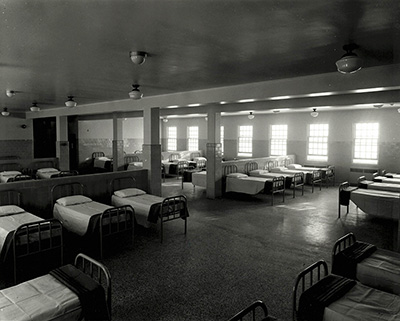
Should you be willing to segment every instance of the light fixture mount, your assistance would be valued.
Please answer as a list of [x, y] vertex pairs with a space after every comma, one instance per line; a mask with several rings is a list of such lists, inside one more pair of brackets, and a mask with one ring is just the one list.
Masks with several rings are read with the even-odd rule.
[[316, 117], [320, 114], [318, 113], [316, 108], [313, 108], [313, 110], [310, 114], [311, 116], [315, 118]]
[[253, 118], [254, 120], [255, 114], [254, 116], [253, 112], [249, 112], [248, 119], [252, 120]]
[[6, 93], [7, 97], [11, 98], [11, 97], [15, 96], [16, 92], [15, 94], [15, 91], [11, 90], [6, 90]]
[[146, 58], [147, 58], [148, 54], [146, 52], [142, 51], [130, 51], [130, 58], [133, 63], [137, 65], [140, 65], [144, 63]]
[[65, 106], [67, 107], [71, 107], [69, 108], [75, 107], [77, 106], [77, 102], [76, 102], [73, 100], [74, 96], [68, 96], [68, 100], [66, 101], [65, 102]]
[[40, 107], [37, 106], [37, 102], [33, 102], [31, 107], [30, 108], [31, 111], [34, 112], [40, 111]]
[[10, 115], [10, 112], [9, 112], [7, 107], [4, 107], [2, 113], [1, 111], [2, 116], [6, 117]]
[[344, 45], [343, 48], [346, 52], [338, 61], [336, 61], [337, 70], [341, 73], [345, 74], [349, 74], [354, 73], [361, 69], [361, 59], [357, 56], [358, 55], [352, 52], [359, 47], [355, 44], [353, 43], [350, 44]]
[[138, 88], [139, 88], [139, 85], [135, 84], [132, 85], [133, 88], [131, 92], [129, 92], [129, 95], [131, 99], [135, 99], [136, 100], [141, 99], [143, 95]]

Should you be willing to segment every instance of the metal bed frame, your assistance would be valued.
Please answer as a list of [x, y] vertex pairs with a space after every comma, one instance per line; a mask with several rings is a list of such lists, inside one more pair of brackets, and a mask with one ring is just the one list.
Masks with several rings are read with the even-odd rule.
[[[103, 259], [104, 249], [104, 240], [113, 236], [126, 234], [131, 235], [131, 244], [133, 243], [134, 237], [134, 209], [130, 206], [120, 206], [105, 210], [104, 212], [99, 214], [99, 236], [100, 258]], [[56, 200], [62, 196], [79, 195], [84, 195], [84, 185], [77, 182], [73, 182], [71, 183], [67, 183], [54, 185], [51, 190], [51, 204], [54, 204]], [[62, 194], [63, 189], [67, 191]], [[60, 188], [59, 195], [57, 193]], [[58, 195], [56, 198], [55, 195]]]
[[[339, 185], [338, 202], [338, 218], [342, 217], [341, 216], [341, 206], [346, 206], [346, 214], [350, 213], [349, 212], [349, 210], [350, 198], [348, 204], [342, 204], [340, 194], [350, 187], [350, 185], [348, 181], [345, 181]], [[357, 187], [353, 187], [354, 190], [358, 188]], [[356, 204], [356, 206], [358, 210], [358, 206]], [[351, 193], [351, 189], [349, 192]]]
[[250, 320], [254, 321], [258, 320], [262, 321], [273, 320], [277, 320], [274, 318], [269, 316], [269, 315], [267, 307], [263, 301], [259, 300], [257, 300], [244, 309], [239, 312], [228, 320], [229, 321], [237, 321]]
[[[265, 194], [271, 193], [271, 205], [274, 205], [274, 194], [278, 193], [282, 193], [283, 203], [285, 200], [285, 180], [284, 176], [278, 176], [280, 177], [275, 177], [271, 178], [272, 182], [270, 191], [264, 189]], [[257, 162], [252, 161], [250, 162], [245, 163], [244, 168], [245, 173], [248, 174], [253, 170], [254, 170], [258, 169], [258, 165], [259, 166]], [[266, 184], [267, 186], [267, 181]]]
[[105, 155], [105, 153], [103, 152], [93, 152], [92, 155], [92, 159], [99, 157], [104, 157]]
[[[13, 269], [14, 283], [18, 284], [18, 276], [19, 268], [25, 265], [31, 267], [32, 260], [36, 258], [41, 262], [46, 261], [46, 268], [51, 270], [51, 264], [49, 267], [49, 257], [60, 255], [58, 264], [56, 263], [53, 268], [63, 264], [63, 228], [60, 220], [54, 219], [42, 220], [20, 225], [15, 231], [12, 238], [13, 258]], [[40, 267], [42, 269], [42, 263]]]
[[[163, 226], [165, 222], [174, 220], [180, 218], [184, 220], [184, 230], [185, 236], [187, 233], [187, 216], [181, 217], [181, 210], [187, 211], [187, 198], [183, 195], [177, 195], [170, 197], [164, 198], [160, 206], [160, 210], [158, 215], [161, 223], [160, 232], [161, 244], [163, 241]], [[130, 176], [125, 177], [115, 178], [110, 182], [111, 196], [114, 192], [116, 190], [127, 188], [131, 188], [136, 186], [136, 179]]]
[[189, 157], [192, 162], [194, 159], [194, 158], [202, 156], [201, 155], [201, 153], [199, 152], [191, 152], [190, 155], [190, 157]]
[[20, 206], [21, 202], [21, 192], [14, 190], [8, 190], [4, 191], [0, 191], [0, 205], [15, 205]]
[[323, 260], [319, 260], [308, 267], [298, 274], [295, 280], [292, 293], [292, 315], [293, 321], [296, 321], [298, 316], [298, 300], [300, 295], [298, 297], [298, 291], [300, 291], [300, 285], [301, 287], [301, 294], [306, 290], [319, 281], [324, 277], [328, 275], [328, 267], [327, 263]]

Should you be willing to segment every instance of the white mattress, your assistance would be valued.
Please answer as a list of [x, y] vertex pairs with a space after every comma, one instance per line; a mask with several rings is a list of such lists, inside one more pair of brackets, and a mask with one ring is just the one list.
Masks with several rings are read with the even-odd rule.
[[134, 170], [143, 169], [143, 162], [132, 162], [128, 164], [127, 170]]
[[324, 311], [324, 321], [400, 321], [400, 297], [396, 295], [370, 288], [357, 282], [357, 284], [341, 298], [330, 304]]
[[351, 192], [350, 197], [351, 201], [359, 207], [363, 211], [368, 214], [370, 214], [387, 218], [398, 220], [400, 212], [400, 195], [399, 193], [384, 191], [366, 189], [362, 189], [358, 188], [357, 190]]
[[79, 300], [77, 295], [49, 274], [24, 282], [12, 287], [4, 289], [0, 291], [0, 320], [27, 321], [60, 320], [81, 320], [81, 316], [82, 312]]
[[251, 195], [255, 195], [259, 193], [264, 190], [266, 180], [267, 181], [271, 179], [262, 177], [240, 177], [242, 178], [234, 177], [226, 177], [226, 192], [234, 192], [243, 193]]
[[52, 177], [50, 176], [60, 173], [60, 171], [54, 168], [55, 169], [37, 170], [36, 175], [38, 178], [43, 179], [48, 179]]
[[379, 182], [385, 183], [396, 184], [400, 184], [400, 178], [390, 178], [383, 176], [377, 176], [373, 179], [375, 180], [379, 180]]
[[377, 190], [395, 192], [400, 193], [400, 185], [398, 184], [382, 182], [371, 182], [367, 184], [367, 189], [370, 190]]
[[105, 164], [108, 162], [112, 161], [113, 160], [107, 157], [98, 157], [94, 159], [94, 161], [93, 166], [97, 168], [105, 168]]
[[107, 205], [93, 201], [85, 203], [67, 206], [63, 206], [57, 203], [54, 205], [53, 212], [53, 216], [59, 220], [68, 231], [75, 233], [81, 236], [85, 235], [89, 226], [89, 222], [92, 216], [101, 214], [106, 210], [112, 208], [112, 206]]
[[[293, 177], [294, 175], [292, 172], [291, 174], [287, 173], [280, 172], [274, 173], [270, 172], [267, 170], [261, 170], [257, 169], [250, 172], [249, 175], [255, 177], [263, 177], [267, 178], [282, 177], [282, 176], [287, 177]], [[298, 172], [297, 170], [296, 172]]]
[[198, 172], [193, 172], [192, 175], [192, 183], [194, 186], [198, 186], [206, 188], [207, 186], [207, 175], [206, 171], [202, 171]]
[[164, 198], [157, 196], [149, 194], [144, 194], [142, 195], [134, 196], [130, 197], [126, 197], [122, 198], [114, 195], [112, 195], [112, 204], [115, 206], [131, 205], [134, 209], [135, 213], [135, 218], [137, 223], [145, 227], [149, 227], [153, 224], [148, 221], [150, 209], [153, 204], [161, 203], [164, 199]]
[[0, 176], [0, 182], [3, 183], [7, 183], [10, 178], [13, 178], [18, 175], [20, 175], [23, 173], [19, 172], [16, 171], [12, 173], [1, 173]]
[[400, 253], [381, 249], [377, 249], [372, 255], [357, 264], [357, 277], [360, 282], [368, 286], [399, 295], [400, 295]]

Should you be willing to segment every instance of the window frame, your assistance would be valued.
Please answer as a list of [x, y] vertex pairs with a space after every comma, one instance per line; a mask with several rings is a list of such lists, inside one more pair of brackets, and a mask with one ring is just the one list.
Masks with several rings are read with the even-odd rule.
[[[372, 165], [378, 165], [379, 161], [379, 142], [380, 126], [379, 122], [362, 122], [353, 124], [353, 143], [352, 150], [353, 154], [352, 161], [353, 164]], [[364, 135], [369, 136], [374, 130], [376, 133], [376, 137], [359, 137], [357, 135], [359, 134], [357, 130], [358, 125], [368, 127], [363, 129]], [[356, 158], [357, 153], [362, 153], [367, 154], [365, 153], [371, 154], [376, 154], [375, 157], [360, 157]], [[368, 144], [371, 149], [372, 147], [376, 150], [370, 151], [372, 150], [365, 150]], [[364, 145], [364, 150], [357, 151], [358, 146], [361, 150]], [[361, 140], [365, 143], [357, 143], [357, 140]], [[371, 126], [377, 127], [372, 129]], [[370, 126], [364, 126], [368, 124]]]
[[[270, 126], [270, 138], [271, 136], [270, 143], [270, 156], [283, 156], [287, 155], [287, 145], [288, 129], [288, 125], [286, 124], [275, 124]], [[284, 127], [285, 128], [284, 133], [285, 131], [285, 138], [281, 137], [274, 137], [274, 132], [281, 132], [283, 131], [278, 128], [282, 128]], [[284, 150], [284, 153], [279, 153], [279, 154], [272, 152], [276, 150]], [[279, 147], [277, 148], [273, 148], [274, 145]], [[284, 145], [284, 148], [281, 147]], [[273, 129], [275, 128], [276, 130]]]
[[[198, 151], [199, 149], [199, 126], [187, 126], [187, 150], [190, 151]], [[194, 133], [196, 133], [196, 137], [192, 137], [193, 132]], [[190, 146], [193, 146], [194, 144], [196, 148], [194, 149]], [[195, 131], [191, 130], [193, 129], [197, 129]]]
[[[240, 125], [238, 129], [237, 156], [240, 157], [252, 157], [253, 155], [253, 125]], [[244, 136], [240, 135], [242, 134], [247, 131], [246, 130], [252, 134], [249, 136]], [[243, 148], [244, 146], [246, 150], [241, 149]], [[246, 146], [243, 145], [248, 145]]]
[[[322, 162], [328, 162], [329, 144], [329, 123], [317, 123], [315, 124], [309, 124], [308, 128], [307, 145], [307, 161]], [[315, 132], [319, 132], [323, 134], [320, 135], [311, 135]], [[313, 128], [317, 126], [322, 126], [327, 128]], [[315, 150], [317, 152], [310, 152]], [[326, 136], [324, 134], [326, 130]]]
[[[177, 151], [177, 126], [168, 126], [167, 129], [167, 151]], [[174, 128], [175, 130], [175, 137], [171, 137], [171, 133], [170, 130], [171, 129]], [[176, 148], [171, 148], [169, 147], [173, 146]]]

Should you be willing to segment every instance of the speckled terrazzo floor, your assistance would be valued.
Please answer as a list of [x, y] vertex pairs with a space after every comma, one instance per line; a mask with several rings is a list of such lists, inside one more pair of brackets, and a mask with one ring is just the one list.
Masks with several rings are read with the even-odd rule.
[[256, 299], [261, 299], [267, 304], [270, 313], [281, 320], [291, 320], [291, 291], [296, 274], [303, 268], [321, 258], [330, 262], [331, 249], [335, 240], [349, 231], [353, 231], [358, 239], [369, 242], [386, 249], [393, 249], [397, 233], [397, 223], [375, 218], [356, 211], [355, 205], [351, 206], [350, 213], [338, 221], [337, 188], [324, 188], [311, 193], [309, 188], [305, 190], [304, 196], [297, 196], [294, 200], [289, 192], [283, 204], [278, 196], [272, 208], [269, 196], [245, 197], [231, 194], [222, 199], [210, 200], [206, 198], [205, 190], [201, 188], [194, 189], [190, 183], [185, 183], [183, 191], [178, 180], [168, 178], [163, 187], [163, 197], [183, 192], [187, 197], [189, 206], [188, 234], [184, 236], [183, 221], [168, 222], [165, 226], [164, 243], [160, 243], [157, 229], [136, 231], [134, 246], [124, 249], [106, 257], [104, 261], [111, 273], [113, 282], [112, 296], [113, 320], [226, 320]]

